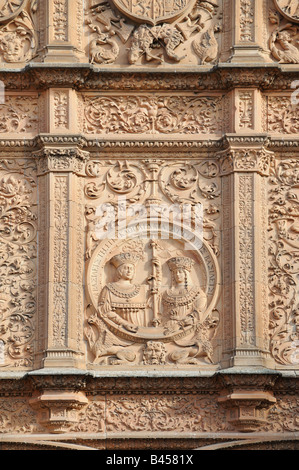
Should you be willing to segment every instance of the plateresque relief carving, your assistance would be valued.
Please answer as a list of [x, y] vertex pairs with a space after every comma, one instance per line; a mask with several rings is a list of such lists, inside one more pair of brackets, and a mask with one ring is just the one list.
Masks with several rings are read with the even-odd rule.
[[22, 368], [33, 366], [33, 353], [34, 329], [36, 306], [36, 283], [37, 229], [36, 196], [36, 183], [33, 176], [35, 169], [33, 164], [27, 161], [16, 161], [0, 160], [0, 203], [1, 207], [0, 216], [1, 229], [0, 242], [1, 259], [0, 264], [1, 275], [0, 286], [0, 369], [17, 367]]
[[290, 135], [294, 135], [298, 134], [299, 130], [299, 123], [298, 118], [299, 104], [293, 103], [291, 96], [279, 94], [281, 95], [269, 95], [265, 97], [266, 102], [267, 110], [265, 122], [264, 121], [266, 131], [271, 134]]
[[91, 34], [89, 41], [89, 54], [91, 63], [102, 65], [116, 64], [123, 65], [150, 65], [155, 66], [163, 64], [212, 64], [217, 62], [219, 51], [219, 47], [216, 33], [221, 30], [221, 0], [206, 1], [194, 0], [190, 1], [182, 0], [110, 0], [99, 2], [91, 2], [87, 14], [86, 23]]
[[270, 348], [272, 355], [277, 362], [284, 365], [299, 365], [299, 311], [298, 306], [299, 290], [298, 275], [299, 271], [298, 258], [298, 252], [299, 208], [298, 204], [299, 192], [299, 165], [297, 160], [276, 161], [275, 167], [273, 164], [270, 192], [270, 201], [271, 205], [269, 222], [270, 244], [270, 264], [269, 268], [270, 292], [270, 335], [271, 339]]
[[[88, 299], [85, 334], [90, 348], [90, 359], [93, 364], [172, 365], [184, 364], [209, 366], [214, 367], [215, 353], [213, 340], [216, 334], [220, 319], [218, 308], [219, 268], [219, 224], [220, 212], [217, 200], [220, 196], [217, 178], [210, 181], [217, 168], [216, 163], [213, 171], [207, 171], [206, 162], [191, 165], [184, 162], [170, 164], [162, 161], [122, 162], [101, 162], [94, 161], [87, 164], [87, 172], [91, 177], [85, 188], [86, 204], [87, 233], [87, 271]], [[195, 221], [194, 210], [197, 203], [202, 210], [202, 238], [199, 231], [192, 231]], [[181, 232], [182, 210], [191, 214], [190, 225]], [[175, 206], [176, 216], [170, 212]]]
[[299, 33], [299, 4], [298, 0], [273, 0], [274, 2], [273, 8], [270, 12], [270, 24], [271, 33], [269, 42], [269, 46], [272, 57], [280, 63], [299, 64], [299, 49], [298, 45]]
[[0, 55], [2, 62], [11, 63], [19, 63], [31, 61], [37, 51], [38, 41], [35, 22], [35, 15], [38, 5], [38, 0], [16, 0], [12, 2], [7, 0], [1, 2], [0, 7]]
[[86, 94], [82, 96], [81, 104], [84, 133], [89, 134], [219, 134], [224, 126], [223, 120], [224, 116], [223, 110], [224, 106], [222, 96], [174, 96], [168, 94], [156, 96], [145, 94], [121, 96], [117, 95]]
[[11, 94], [5, 93], [5, 102], [0, 104], [0, 135], [18, 134], [36, 135], [41, 127], [41, 121], [39, 118], [38, 96], [35, 94]]

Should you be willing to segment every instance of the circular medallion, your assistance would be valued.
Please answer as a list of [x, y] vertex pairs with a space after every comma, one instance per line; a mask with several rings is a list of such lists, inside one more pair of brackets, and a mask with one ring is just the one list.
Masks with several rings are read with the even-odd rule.
[[[195, 236], [193, 241], [190, 242], [190, 235], [184, 242], [188, 240], [188, 249], [192, 251], [197, 261], [192, 269], [194, 269], [194, 288], [189, 290], [188, 295], [176, 298], [176, 304], [177, 308], [184, 308], [195, 301], [198, 292], [199, 276], [199, 271], [202, 277], [207, 298], [207, 305], [206, 309], [203, 313], [202, 321], [210, 315], [215, 307], [219, 293], [219, 268], [214, 254], [208, 244]], [[90, 305], [93, 305], [94, 309], [98, 311], [98, 302], [103, 288], [108, 285], [110, 292], [114, 285], [107, 282], [105, 278], [105, 268], [115, 249], [120, 249], [120, 240], [105, 240], [99, 243], [93, 254], [88, 267], [87, 274], [87, 288]], [[157, 340], [165, 343], [173, 341], [177, 341], [195, 332], [196, 324], [188, 325], [181, 330], [167, 333], [164, 327], [139, 326], [137, 331], [132, 332], [125, 329], [116, 321], [104, 315], [100, 314], [100, 316], [110, 331], [125, 340], [139, 343], [143, 343], [150, 340]], [[160, 252], [161, 256], [162, 270], [167, 271], [168, 277], [161, 281], [164, 289], [171, 277], [166, 264], [166, 256], [175, 246], [178, 251], [182, 248], [182, 240], [166, 240], [166, 236], [167, 232], [160, 234], [160, 240], [164, 247]], [[136, 237], [140, 240], [144, 240], [144, 253], [150, 245], [149, 241], [142, 237], [142, 233], [147, 233], [147, 220], [143, 224], [140, 220], [136, 234], [132, 236], [131, 241]], [[145, 278], [148, 279], [151, 274], [149, 270], [150, 261], [138, 264], [144, 265], [136, 275], [136, 282]], [[132, 286], [132, 294], [137, 295], [140, 291], [140, 286]], [[116, 294], [119, 299], [119, 303], [123, 303], [122, 294], [112, 290], [112, 293]], [[167, 294], [165, 299], [167, 303]], [[124, 242], [128, 243], [128, 239]], [[141, 269], [145, 269], [144, 273]]]
[[277, 8], [282, 15], [289, 20], [293, 22], [299, 23], [299, 0], [274, 0]]
[[19, 15], [19, 14], [22, 10], [27, 0], [16, 0], [12, 1], [6, 0], [0, 0], [0, 23], [6, 23], [14, 18]]
[[191, 6], [196, 2], [194, 0], [191, 3], [189, 0], [112, 0], [113, 4], [124, 14], [134, 20], [143, 23], [148, 23], [153, 25], [167, 21], [174, 20], [184, 13]]

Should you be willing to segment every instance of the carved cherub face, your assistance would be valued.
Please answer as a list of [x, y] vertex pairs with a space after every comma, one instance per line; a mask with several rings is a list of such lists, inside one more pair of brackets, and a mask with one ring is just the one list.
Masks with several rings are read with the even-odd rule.
[[117, 271], [119, 279], [130, 280], [131, 280], [134, 278], [135, 274], [135, 267], [133, 264], [129, 263], [123, 263], [117, 270]]

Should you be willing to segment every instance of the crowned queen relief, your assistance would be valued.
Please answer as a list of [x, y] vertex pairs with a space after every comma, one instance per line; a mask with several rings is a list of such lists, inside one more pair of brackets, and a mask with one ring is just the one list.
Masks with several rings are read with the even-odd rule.
[[[114, 242], [110, 241], [101, 241], [91, 258], [88, 271], [88, 288], [90, 299], [87, 315], [86, 335], [90, 348], [91, 361], [95, 366], [116, 364], [137, 365], [162, 365], [197, 364], [214, 365], [212, 340], [218, 327], [219, 318], [214, 309], [217, 296], [217, 268], [211, 251], [204, 244], [198, 252], [189, 250], [185, 253], [177, 240], [125, 240], [121, 245], [119, 240]], [[157, 358], [157, 351], [161, 351], [160, 362]]]

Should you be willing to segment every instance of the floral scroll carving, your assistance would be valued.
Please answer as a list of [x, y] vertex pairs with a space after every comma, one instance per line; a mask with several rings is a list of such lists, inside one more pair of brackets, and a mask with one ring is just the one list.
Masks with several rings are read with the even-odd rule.
[[0, 219], [1, 233], [0, 237], [1, 257], [0, 265], [1, 275], [0, 300], [1, 307], [0, 316], [0, 336], [1, 352], [0, 367], [31, 367], [33, 363], [34, 324], [36, 308], [36, 244], [37, 226], [36, 203], [36, 183], [32, 176], [35, 167], [25, 162], [14, 163], [2, 160], [0, 164], [0, 202], [1, 206]]
[[125, 97], [111, 96], [94, 96], [86, 95], [83, 97], [84, 125], [85, 133], [112, 134], [155, 134], [159, 133], [164, 134], [212, 134], [221, 132], [223, 125], [223, 105], [221, 96], [215, 97], [163, 96], [157, 97], [129, 95]]
[[299, 166], [297, 160], [277, 161], [272, 173], [272, 186], [270, 192], [270, 199], [271, 205], [269, 222], [270, 238], [270, 270], [269, 274], [271, 302], [270, 328], [271, 338], [270, 346], [272, 355], [279, 364], [288, 365], [297, 365], [299, 361], [299, 344], [298, 275], [299, 271], [298, 256], [298, 227], [299, 207], [298, 203], [299, 173]]
[[298, 111], [299, 107], [298, 104], [291, 102], [291, 97], [287, 96], [267, 96], [267, 131], [273, 134], [286, 134], [284, 135], [298, 134], [299, 130], [299, 126]]
[[17, 95], [10, 95], [6, 93], [5, 102], [0, 104], [0, 134], [22, 134], [26, 133], [37, 134], [39, 126], [38, 98], [34, 95], [23, 96]]

